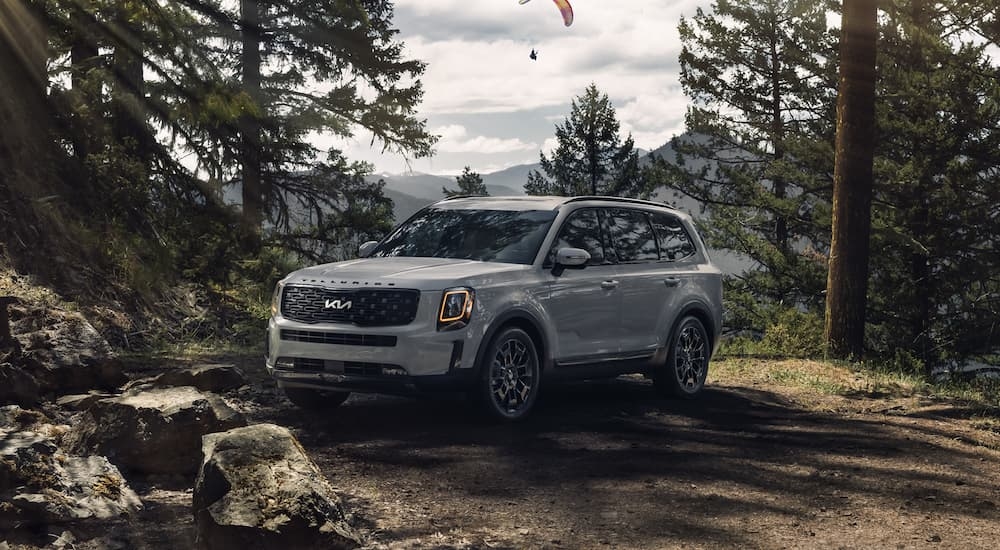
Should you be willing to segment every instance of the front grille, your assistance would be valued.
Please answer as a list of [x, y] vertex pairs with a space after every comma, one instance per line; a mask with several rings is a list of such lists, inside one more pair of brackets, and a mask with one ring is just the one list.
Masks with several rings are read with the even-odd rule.
[[397, 337], [388, 335], [349, 334], [343, 333], [331, 333], [295, 330], [280, 330], [281, 340], [313, 343], [378, 347], [394, 347], [397, 343]]
[[296, 286], [290, 285], [285, 287], [282, 295], [281, 306], [282, 315], [288, 319], [309, 324], [326, 323], [351, 323], [363, 326], [394, 326], [410, 324], [416, 316], [420, 292], [412, 289], [355, 289], [349, 290], [331, 289], [309, 286]]

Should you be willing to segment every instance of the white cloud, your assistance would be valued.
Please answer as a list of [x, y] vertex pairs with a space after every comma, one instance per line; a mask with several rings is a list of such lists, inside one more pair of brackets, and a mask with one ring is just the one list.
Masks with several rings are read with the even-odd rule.
[[685, 128], [684, 120], [687, 104], [686, 98], [680, 94], [663, 93], [638, 96], [616, 110], [621, 126], [622, 137], [631, 131], [636, 146], [649, 150], [660, 147], [673, 136], [684, 132]]
[[[549, 155], [555, 144], [553, 123], [561, 123], [570, 113], [570, 103], [592, 83], [608, 94], [617, 111], [623, 135], [631, 131], [637, 146], [648, 149], [658, 147], [683, 129], [683, 118], [687, 103], [678, 83], [678, 56], [681, 46], [676, 31], [681, 15], [693, 16], [698, 6], [708, 7], [708, 0], [630, 0], [621, 3], [604, 0], [572, 0], [576, 18], [572, 27], [565, 27], [553, 3], [539, 0], [520, 5], [512, 0], [396, 0], [394, 22], [406, 47], [406, 57], [427, 62], [426, 72], [420, 77], [425, 93], [417, 115], [427, 121], [431, 132], [442, 135], [435, 158], [403, 163], [398, 155], [386, 155], [370, 149], [362, 134], [357, 147], [349, 147], [348, 156], [371, 161], [381, 170], [394, 170], [400, 166], [435, 173], [467, 164], [481, 173], [489, 173], [493, 167], [536, 162], [539, 149]], [[531, 49], [538, 50], [538, 60], [529, 59]]]
[[430, 133], [441, 136], [436, 148], [439, 152], [454, 153], [483, 153], [487, 154], [537, 150], [537, 143], [527, 143], [517, 138], [504, 139], [482, 136], [469, 137], [465, 127], [460, 125], [449, 125], [433, 129]]

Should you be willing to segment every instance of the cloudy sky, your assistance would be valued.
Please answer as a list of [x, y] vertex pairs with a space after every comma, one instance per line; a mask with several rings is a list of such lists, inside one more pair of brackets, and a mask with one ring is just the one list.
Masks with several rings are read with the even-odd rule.
[[[516, 0], [397, 0], [394, 21], [409, 56], [429, 64], [422, 80], [426, 94], [419, 111], [432, 133], [441, 136], [434, 158], [407, 161], [400, 156], [381, 153], [364, 133], [339, 145], [350, 158], [374, 163], [377, 172], [400, 173], [410, 170], [438, 174], [457, 174], [466, 165], [483, 174], [518, 164], [537, 162], [540, 150], [549, 151], [554, 141], [554, 126], [569, 116], [571, 100], [580, 95], [591, 81], [611, 98], [624, 133], [630, 131], [638, 147], [649, 149], [657, 147], [682, 130], [686, 101], [678, 81], [678, 52], [677, 25], [681, 16], [693, 16], [698, 5], [709, 7], [710, 0], [571, 0], [576, 20], [566, 28], [552, 0], [533, 0], [521, 6]], [[528, 57], [533, 47], [539, 53], [536, 61]]]

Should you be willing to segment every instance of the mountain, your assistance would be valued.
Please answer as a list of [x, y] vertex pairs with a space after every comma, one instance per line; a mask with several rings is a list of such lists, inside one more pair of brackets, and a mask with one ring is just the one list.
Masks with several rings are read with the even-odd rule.
[[524, 185], [527, 183], [528, 175], [531, 171], [542, 169], [539, 163], [512, 166], [496, 172], [482, 175], [483, 180], [486, 185], [491, 195], [501, 195], [501, 193], [495, 193], [489, 188], [494, 187], [505, 189], [504, 195], [524, 195]]

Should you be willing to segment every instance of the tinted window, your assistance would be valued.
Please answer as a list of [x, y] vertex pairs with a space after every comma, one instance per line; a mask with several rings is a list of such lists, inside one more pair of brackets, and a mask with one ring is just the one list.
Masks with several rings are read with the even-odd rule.
[[598, 214], [596, 209], [583, 209], [572, 213], [563, 224], [558, 235], [551, 248], [547, 260], [548, 265], [554, 263], [556, 251], [560, 248], [568, 247], [586, 250], [591, 257], [587, 265], [596, 265], [605, 263], [605, 257]]
[[694, 244], [679, 219], [669, 214], [661, 213], [651, 213], [652, 224], [659, 242], [660, 256], [662, 260], [674, 261], [689, 257], [695, 253]]
[[657, 242], [646, 215], [642, 212], [628, 209], [612, 209], [610, 212], [609, 223], [619, 262], [653, 261], [658, 260]]
[[534, 259], [543, 239], [556, 215], [553, 211], [454, 210], [430, 208], [419, 213], [401, 226], [388, 237], [371, 253], [370, 257], [404, 256], [467, 259], [508, 263], [530, 264]]

